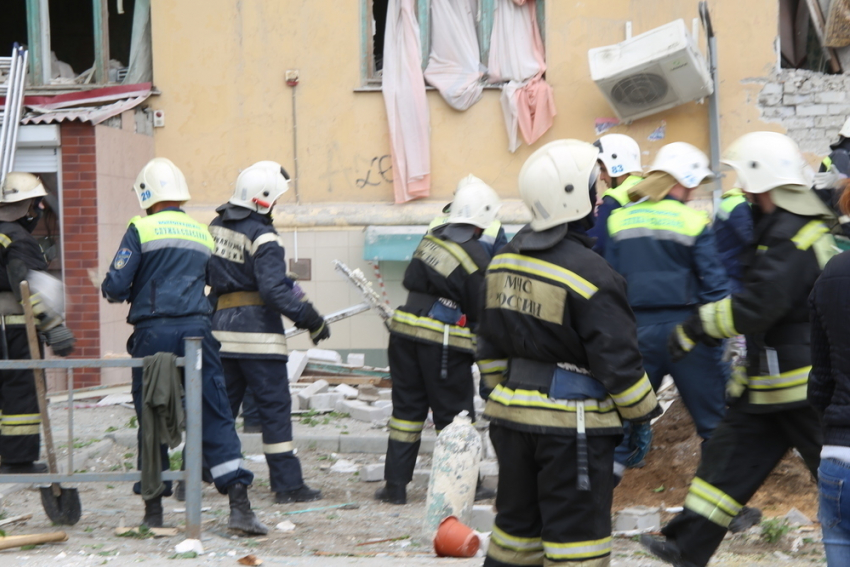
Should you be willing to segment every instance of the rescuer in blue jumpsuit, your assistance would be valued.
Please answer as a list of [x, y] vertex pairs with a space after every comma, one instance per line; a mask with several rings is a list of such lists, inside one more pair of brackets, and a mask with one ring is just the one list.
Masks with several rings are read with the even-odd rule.
[[750, 205], [740, 188], [733, 188], [723, 194], [713, 225], [713, 229], [715, 233], [718, 252], [722, 263], [730, 280], [731, 292], [736, 293], [742, 288], [743, 268], [741, 262], [741, 256], [753, 237], [753, 217]]
[[[210, 316], [212, 309], [204, 293], [207, 264], [215, 246], [207, 228], [179, 209], [190, 197], [185, 178], [180, 170], [166, 158], [155, 158], [144, 167], [137, 178], [134, 187], [142, 209], [147, 210], [147, 217], [133, 217], [102, 285], [103, 296], [111, 303], [130, 302], [128, 322], [135, 327], [127, 345], [129, 352], [135, 359], [167, 351], [183, 357], [185, 337], [203, 337], [203, 416], [203, 457], [219, 492], [229, 496], [230, 508], [229, 528], [248, 534], [267, 534], [267, 529], [255, 516], [247, 496], [247, 487], [253, 482], [253, 473], [242, 466], [241, 448], [227, 396], [219, 353], [219, 344], [212, 335]], [[145, 501], [146, 509], [144, 523], [150, 527], [163, 526], [162, 496], [171, 494], [170, 483], [166, 483], [164, 493]], [[141, 431], [142, 391], [142, 368], [133, 369], [132, 393]], [[169, 460], [163, 444], [163, 469], [168, 470]]]
[[253, 394], [262, 427], [263, 449], [270, 473], [270, 484], [277, 503], [303, 502], [321, 499], [321, 491], [310, 488], [304, 483], [299, 459], [295, 455], [292, 441], [291, 402], [287, 374], [288, 353], [281, 314], [293, 320], [297, 327], [309, 330], [314, 344], [330, 337], [330, 330], [323, 318], [286, 274], [285, 253], [273, 224], [271, 214], [275, 201], [288, 189], [288, 176], [278, 162], [261, 161], [242, 171], [237, 179], [231, 200], [217, 209], [218, 214], [209, 227], [215, 242], [215, 251], [209, 264], [208, 279], [216, 309], [213, 319], [213, 334], [221, 343], [221, 354], [229, 400], [235, 418], [248, 386]]

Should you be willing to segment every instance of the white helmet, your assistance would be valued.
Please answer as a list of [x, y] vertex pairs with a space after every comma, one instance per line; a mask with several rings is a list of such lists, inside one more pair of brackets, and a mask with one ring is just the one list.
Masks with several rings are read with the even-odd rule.
[[610, 177], [617, 177], [628, 174], [640, 174], [642, 170], [640, 149], [636, 141], [627, 135], [619, 134], [609, 134], [603, 136], [593, 144], [599, 148], [599, 154], [598, 158], [604, 165]]
[[180, 169], [167, 158], [154, 158], [143, 167], [137, 177], [133, 188], [138, 198], [142, 209], [147, 209], [157, 203], [165, 201], [185, 202], [191, 199], [186, 180]]
[[272, 161], [260, 161], [243, 170], [237, 178], [233, 195], [230, 199], [229, 203], [265, 214], [269, 213], [277, 200], [282, 195], [288, 190], [289, 182], [289, 176], [279, 163]]
[[560, 224], [581, 219], [591, 213], [593, 206], [590, 195], [590, 190], [596, 182], [599, 171], [597, 160], [599, 152], [597, 147], [589, 143], [573, 139], [565, 139], [551, 142], [538, 149], [526, 161], [519, 174], [519, 189], [522, 199], [532, 214], [531, 228], [536, 232], [543, 231]]
[[795, 142], [787, 136], [774, 132], [751, 132], [740, 137], [728, 147], [721, 158], [721, 162], [735, 170], [743, 191], [750, 193], [764, 193], [780, 186], [791, 185], [809, 188], [810, 182], [806, 170], [806, 162]]
[[850, 138], [850, 117], [848, 117], [844, 123], [839, 131], [839, 136], [846, 138]]
[[2, 198], [0, 198], [0, 203], [5, 204], [14, 203], [33, 198], [44, 197], [47, 193], [40, 179], [36, 176], [30, 173], [22, 172], [9, 172], [6, 176], [2, 188]]
[[673, 177], [679, 183], [689, 189], [694, 189], [703, 183], [714, 179], [714, 174], [710, 168], [710, 163], [706, 154], [694, 146], [685, 142], [673, 142], [662, 147], [658, 152], [652, 165], [649, 169], [648, 173], [659, 171], [667, 173]]
[[489, 227], [494, 220], [501, 206], [500, 199], [494, 190], [482, 180], [470, 174], [459, 182], [456, 189], [454, 198], [451, 205], [448, 223], [457, 223], [470, 224], [482, 229]]

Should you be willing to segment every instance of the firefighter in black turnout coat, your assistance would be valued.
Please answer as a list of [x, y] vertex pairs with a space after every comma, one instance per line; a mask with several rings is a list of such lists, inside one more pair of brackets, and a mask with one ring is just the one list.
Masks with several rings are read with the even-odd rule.
[[634, 316], [627, 302], [625, 281], [592, 249], [593, 241], [584, 232], [593, 225], [598, 148], [576, 140], [559, 140], [546, 145], [530, 156], [519, 175], [521, 197], [532, 213], [532, 220], [493, 259], [486, 272], [485, 304], [479, 324], [478, 364], [506, 366], [507, 372], [488, 399], [484, 415], [491, 420], [490, 433], [500, 466], [496, 519], [485, 567], [566, 564], [608, 566], [611, 550], [610, 514], [614, 487], [614, 450], [622, 438], [622, 418], [647, 428], [649, 420], [662, 412], [641, 363]]
[[375, 494], [377, 499], [394, 504], [406, 504], [406, 485], [411, 481], [420, 443], [422, 430], [430, 407], [433, 412], [434, 423], [438, 432], [448, 425], [457, 414], [465, 410], [474, 418], [474, 384], [471, 368], [474, 361], [474, 333], [477, 327], [483, 275], [490, 258], [487, 246], [479, 238], [495, 219], [500, 203], [495, 191], [478, 178], [468, 176], [459, 183], [447, 223], [426, 234], [418, 246], [404, 276], [403, 284], [409, 292], [407, 302], [396, 310], [391, 321], [388, 353], [393, 385], [392, 392], [393, 412], [389, 424], [390, 431], [385, 467], [386, 485]]

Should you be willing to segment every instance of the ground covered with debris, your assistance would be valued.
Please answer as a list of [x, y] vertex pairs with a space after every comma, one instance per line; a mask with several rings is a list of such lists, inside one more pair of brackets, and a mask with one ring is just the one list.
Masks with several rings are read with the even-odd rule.
[[[364, 482], [362, 465], [379, 465], [383, 458], [378, 446], [363, 444], [365, 452], [343, 453], [326, 444], [328, 439], [373, 440], [387, 435], [381, 423], [364, 423], [337, 413], [310, 413], [294, 417], [296, 440], [301, 439], [299, 454], [308, 484], [323, 489], [324, 500], [304, 504], [276, 505], [269, 489], [267, 468], [257, 448], [259, 435], [243, 435], [247, 466], [257, 474], [250, 496], [259, 518], [273, 529], [267, 537], [237, 538], [227, 531], [228, 500], [209, 485], [203, 489], [204, 553], [194, 559], [176, 553], [175, 546], [184, 539], [179, 529], [184, 525], [183, 505], [172, 498], [165, 499], [166, 523], [178, 529], [176, 536], [161, 537], [117, 536], [115, 528], [136, 526], [144, 514], [141, 498], [132, 494], [129, 483], [79, 485], [84, 515], [75, 527], [53, 527], [43, 512], [37, 488], [2, 485], [2, 522], [31, 514], [30, 519], [0, 525], [8, 536], [66, 530], [68, 542], [0, 551], [0, 565], [7, 567], [53, 565], [124, 565], [173, 559], [187, 565], [237, 565], [237, 559], [253, 554], [268, 564], [299, 565], [399, 565], [428, 565], [447, 561], [454, 565], [480, 565], [482, 559], [458, 560], [436, 559], [422, 534], [430, 454], [421, 455], [417, 476], [409, 490], [408, 505], [400, 507], [376, 502], [371, 497], [381, 482]], [[641, 505], [670, 507], [681, 504], [695, 460], [683, 460], [680, 465], [669, 467], [670, 455], [689, 452], [685, 419], [674, 403], [670, 415], [657, 423], [655, 448], [645, 469], [632, 471], [616, 494], [616, 508]], [[74, 422], [75, 470], [107, 472], [135, 467], [134, 412], [121, 404], [103, 407], [77, 402]], [[791, 526], [777, 520], [727, 539], [712, 566], [778, 565], [799, 566], [823, 563], [819, 526]], [[774, 493], [761, 496], [767, 516], [782, 516], [790, 504], [814, 518], [816, 501], [814, 489], [781, 482], [782, 470], [771, 480]], [[662, 565], [643, 552], [632, 537], [617, 537], [612, 565], [656, 567]], [[50, 409], [55, 422], [57, 443], [61, 446], [60, 462], [67, 463], [67, 412], [61, 403]], [[799, 476], [792, 459], [784, 476]], [[789, 486], [799, 488], [796, 494], [785, 492]], [[425, 432], [425, 439], [433, 438], [433, 430]], [[677, 472], [665, 475], [664, 468]]]

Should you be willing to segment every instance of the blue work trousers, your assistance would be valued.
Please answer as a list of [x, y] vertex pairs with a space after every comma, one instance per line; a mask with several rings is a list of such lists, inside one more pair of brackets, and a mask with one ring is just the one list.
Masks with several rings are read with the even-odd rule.
[[819, 501], [818, 519], [822, 528], [823, 541], [826, 553], [827, 564], [831, 567], [845, 566], [850, 565], [850, 493], [843, 488], [845, 483], [850, 484], [850, 464], [834, 459], [825, 459], [820, 462], [818, 473]]
[[286, 362], [281, 359], [254, 359], [222, 358], [227, 390], [233, 416], [236, 417], [247, 388], [253, 393], [255, 406], [262, 429], [263, 449], [270, 472], [270, 487], [273, 492], [285, 492], [297, 490], [304, 485], [300, 461], [294, 454], [292, 441], [291, 402]]
[[[671, 360], [667, 350], [667, 342], [670, 334], [681, 321], [672, 321], [655, 324], [639, 326], [637, 330], [639, 347], [643, 360], [644, 368], [653, 387], [657, 391], [661, 384], [665, 375], [671, 375], [685, 405], [694, 421], [697, 433], [704, 441], [709, 439], [726, 412], [725, 388], [729, 375], [729, 365], [722, 361], [723, 346], [711, 347], [700, 343], [684, 358], [676, 363]], [[623, 465], [630, 452], [627, 426], [625, 430], [626, 437], [615, 452], [615, 461]]]
[[[184, 356], [184, 340], [189, 337], [202, 337], [202, 434], [204, 467], [208, 467], [216, 487], [224, 495], [229, 486], [238, 483], [249, 485], [253, 482], [253, 473], [242, 466], [241, 447], [227, 394], [221, 360], [219, 356], [220, 343], [213, 337], [209, 320], [205, 317], [183, 317], [148, 320], [136, 325], [133, 333], [127, 343], [128, 351], [135, 359], [163, 352], [170, 352], [180, 357]], [[142, 368], [133, 368], [132, 394], [139, 423], [138, 440], [141, 447], [141, 416], [143, 399]], [[169, 464], [166, 445], [162, 445], [162, 456], [163, 470], [168, 470]], [[165, 496], [171, 493], [170, 482], [166, 482]], [[141, 469], [141, 453], [138, 464]]]

